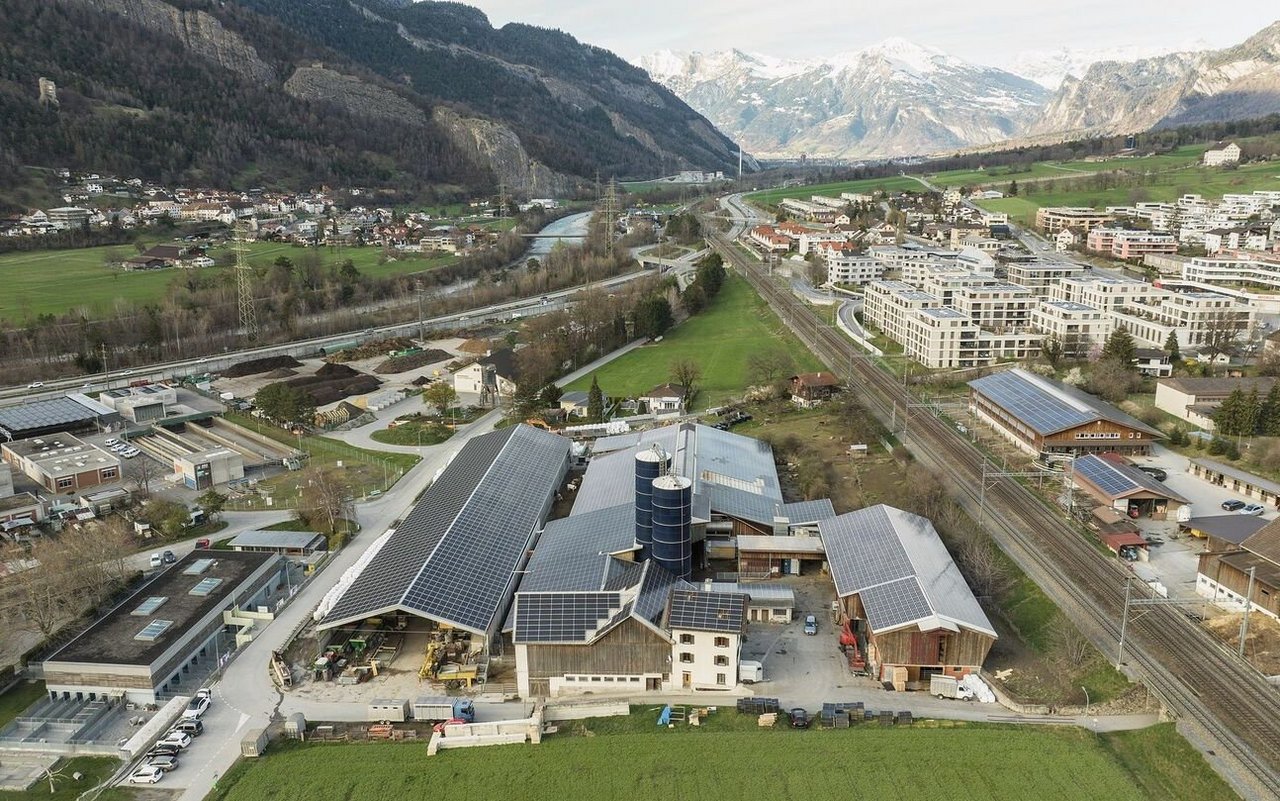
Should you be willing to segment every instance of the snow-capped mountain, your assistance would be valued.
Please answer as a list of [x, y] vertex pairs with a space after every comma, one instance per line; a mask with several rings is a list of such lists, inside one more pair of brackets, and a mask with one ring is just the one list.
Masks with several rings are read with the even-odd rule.
[[885, 157], [935, 153], [974, 145], [991, 144], [1019, 134], [1036, 117], [1049, 94], [1044, 87], [1007, 71], [975, 65], [939, 51], [899, 39], [889, 39], [864, 49], [821, 60], [793, 61], [734, 50], [704, 54], [661, 52], [641, 59], [640, 66], [757, 156]]
[[997, 65], [1007, 71], [1033, 81], [1050, 90], [1056, 90], [1068, 76], [1079, 79], [1084, 77], [1090, 66], [1099, 62], [1128, 62], [1162, 56], [1177, 52], [1188, 52], [1208, 49], [1209, 45], [1202, 39], [1179, 46], [1125, 46], [1096, 49], [1074, 49], [1065, 47], [1053, 50], [1028, 50], [1017, 52], [1005, 63]]

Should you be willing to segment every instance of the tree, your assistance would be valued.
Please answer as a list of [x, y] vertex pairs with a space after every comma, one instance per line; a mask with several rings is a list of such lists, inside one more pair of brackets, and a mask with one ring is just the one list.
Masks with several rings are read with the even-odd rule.
[[523, 419], [531, 416], [537, 411], [539, 399], [539, 390], [529, 381], [523, 380], [517, 382], [515, 390], [511, 399], [512, 413], [518, 419]]
[[1244, 434], [1243, 428], [1246, 412], [1245, 408], [1246, 402], [1245, 394], [1241, 388], [1237, 387], [1219, 406], [1213, 415], [1215, 427], [1219, 433], [1229, 436], [1234, 436]]
[[602, 391], [598, 383], [597, 377], [593, 375], [591, 385], [588, 392], [588, 406], [587, 415], [590, 422], [597, 423], [603, 422], [604, 410], [604, 403]]
[[1211, 366], [1219, 356], [1230, 354], [1235, 348], [1238, 338], [1247, 325], [1247, 312], [1222, 311], [1211, 315], [1206, 319], [1200, 351], [1209, 358]]
[[196, 500], [200, 507], [203, 509], [210, 520], [215, 520], [223, 511], [228, 500], [228, 496], [218, 492], [214, 489], [210, 489], [198, 496]]
[[335, 535], [352, 516], [350, 505], [353, 501], [354, 489], [344, 470], [317, 466], [308, 468], [301, 474], [303, 484], [298, 503], [297, 513], [301, 520], [330, 535]]
[[696, 270], [696, 281], [702, 285], [708, 298], [714, 297], [721, 289], [726, 277], [726, 273], [723, 266], [723, 260], [719, 253], [713, 252], [698, 262]]
[[1114, 403], [1122, 401], [1140, 385], [1141, 378], [1132, 367], [1111, 359], [1104, 359], [1094, 365], [1091, 371], [1087, 386], [1088, 391]]
[[697, 362], [688, 358], [681, 358], [671, 362], [670, 373], [672, 381], [682, 389], [682, 401], [687, 406], [697, 392], [697, 382], [702, 378], [702, 371]]
[[1181, 361], [1181, 356], [1179, 342], [1175, 331], [1171, 330], [1164, 345], [1164, 349], [1168, 356], [1171, 362], [1175, 364]]
[[1056, 370], [1064, 354], [1063, 344], [1056, 334], [1051, 334], [1042, 341], [1042, 354], [1048, 364]]
[[1007, 189], [1007, 193], [1010, 197], [1014, 197], [1018, 196], [1019, 188], [1016, 180], [1011, 180], [1011, 181]]
[[664, 296], [652, 295], [637, 303], [633, 313], [635, 333], [639, 336], [652, 338], [664, 334], [674, 322], [670, 304]]
[[705, 307], [707, 298], [700, 281], [695, 281], [687, 287], [680, 297], [681, 304], [686, 312], [691, 315], [695, 314], [700, 311]]
[[254, 399], [255, 405], [261, 413], [269, 419], [281, 424], [298, 424], [309, 425], [314, 422], [315, 408], [315, 401], [307, 392], [284, 382], [277, 382], [268, 385], [259, 390]]
[[1262, 405], [1262, 412], [1259, 427], [1260, 431], [1267, 436], [1280, 437], [1280, 380], [1272, 385]]
[[545, 385], [539, 392], [539, 402], [542, 408], [551, 408], [557, 406], [564, 392], [556, 383], [552, 382]]
[[1240, 433], [1244, 436], [1253, 436], [1257, 431], [1261, 417], [1262, 403], [1255, 385], [1246, 396], [1242, 407], [1240, 423]]
[[755, 385], [768, 386], [775, 386], [780, 382], [790, 377], [795, 372], [795, 364], [789, 352], [781, 348], [771, 348], [771, 349], [753, 352], [747, 359], [747, 372], [750, 382]]
[[439, 416], [443, 417], [451, 406], [457, 402], [458, 396], [451, 382], [447, 380], [440, 380], [429, 385], [423, 390], [422, 397], [425, 404], [434, 408]]
[[1122, 323], [1112, 333], [1107, 339], [1102, 349], [1102, 359], [1114, 361], [1126, 368], [1131, 368], [1137, 357], [1135, 341]]
[[1264, 351], [1257, 364], [1258, 374], [1262, 376], [1275, 377], [1280, 376], [1280, 348], [1266, 348], [1264, 345]]
[[162, 537], [168, 538], [176, 536], [182, 531], [190, 519], [189, 512], [183, 504], [161, 499], [154, 499], [148, 502], [143, 517]]
[[151, 495], [150, 485], [156, 474], [157, 469], [155, 463], [145, 455], [143, 455], [126, 463], [125, 470], [125, 478], [133, 485], [135, 490], [143, 500], [149, 499]]

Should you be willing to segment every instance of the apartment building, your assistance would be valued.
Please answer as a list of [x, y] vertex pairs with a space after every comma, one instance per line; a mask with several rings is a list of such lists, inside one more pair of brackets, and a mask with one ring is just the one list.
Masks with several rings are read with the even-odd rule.
[[1244, 287], [1280, 292], [1280, 254], [1268, 254], [1252, 252], [1231, 252], [1202, 257], [1193, 257], [1183, 265], [1182, 279], [1209, 286], [1222, 284], [1231, 287]]
[[957, 251], [947, 249], [922, 247], [914, 245], [886, 245], [873, 245], [867, 250], [868, 255], [880, 261], [891, 269], [902, 269], [910, 264], [947, 262], [955, 259], [958, 255]]
[[885, 269], [882, 263], [871, 257], [847, 251], [828, 251], [824, 257], [827, 268], [827, 279], [829, 283], [860, 286], [881, 279]]
[[913, 316], [915, 312], [924, 309], [941, 307], [940, 299], [902, 281], [877, 280], [867, 284], [864, 294], [864, 319], [894, 341], [905, 344], [908, 338], [907, 318]]
[[1265, 251], [1271, 249], [1272, 240], [1270, 229], [1265, 225], [1256, 227], [1218, 228], [1203, 232], [1203, 245], [1208, 254], [1213, 255], [1228, 251], [1246, 250], [1257, 251]]
[[964, 313], [954, 309], [937, 307], [920, 309], [904, 317], [905, 336], [901, 343], [908, 357], [929, 368], [958, 368], [979, 366], [977, 351], [980, 331], [976, 323]]
[[1153, 302], [1168, 293], [1144, 281], [1102, 275], [1065, 279], [1050, 287], [1049, 298], [1082, 304], [1105, 311], [1137, 303], [1144, 304]]
[[825, 231], [812, 231], [800, 235], [797, 240], [797, 250], [800, 256], [805, 256], [817, 249], [817, 245], [826, 243], [843, 245], [847, 243], [846, 237], [840, 233]]
[[1027, 288], [1037, 295], [1047, 296], [1052, 286], [1063, 280], [1084, 275], [1085, 266], [1069, 262], [1052, 262], [1032, 261], [1030, 262], [1010, 262], [1007, 266], [1007, 278], [1010, 283], [1018, 284]]
[[1098, 227], [1088, 232], [1086, 248], [1090, 251], [1122, 260], [1138, 260], [1149, 254], [1172, 254], [1177, 252], [1178, 245], [1176, 240], [1171, 234], [1137, 230]]
[[1086, 304], [1065, 300], [1049, 300], [1042, 302], [1032, 310], [1030, 318], [1030, 329], [1047, 337], [1053, 336], [1063, 347], [1064, 354], [1069, 358], [1084, 358], [1096, 347], [1100, 348], [1115, 328], [1115, 321], [1108, 312]]
[[1231, 143], [1222, 148], [1206, 150], [1203, 156], [1203, 162], [1204, 166], [1212, 167], [1239, 163], [1241, 156], [1241, 150], [1238, 145]]
[[970, 317], [979, 327], [999, 333], [1024, 329], [1029, 326], [1031, 313], [1037, 304], [1036, 296], [1028, 289], [1020, 285], [1008, 283], [990, 283], [983, 285], [970, 284], [957, 287], [949, 305]]
[[1069, 228], [1086, 232], [1116, 219], [1113, 214], [1086, 207], [1042, 207], [1037, 210], [1035, 222], [1035, 226], [1046, 234], [1053, 235], [1065, 228]]
[[786, 253], [791, 248], [791, 238], [777, 231], [773, 226], [762, 225], [752, 228], [748, 237], [762, 250], [769, 253]]
[[1111, 311], [1117, 325], [1123, 324], [1140, 344], [1162, 348], [1170, 333], [1175, 333], [1181, 349], [1197, 350], [1225, 337], [1232, 339], [1238, 338], [1250, 329], [1253, 323], [1254, 312], [1252, 308], [1223, 295], [1206, 292], [1181, 292], [1167, 294], [1155, 303], [1122, 307]]

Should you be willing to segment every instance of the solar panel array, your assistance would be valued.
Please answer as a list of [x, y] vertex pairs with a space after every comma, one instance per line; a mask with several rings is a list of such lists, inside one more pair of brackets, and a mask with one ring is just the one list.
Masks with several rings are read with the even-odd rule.
[[634, 516], [630, 506], [621, 505], [549, 522], [538, 540], [519, 587], [520, 591], [582, 591], [602, 589], [611, 560], [607, 556], [634, 547]]
[[747, 601], [746, 595], [738, 594], [678, 590], [670, 593], [670, 603], [668, 609], [667, 625], [672, 628], [724, 633], [741, 633], [745, 622]]
[[516, 599], [516, 616], [515, 641], [531, 643], [586, 643], [621, 610], [623, 603], [620, 593], [588, 592], [584, 593], [522, 593]]
[[634, 605], [634, 613], [651, 622], [656, 622], [665, 610], [670, 591], [674, 589], [693, 589], [692, 585], [678, 578], [651, 560], [644, 565], [644, 575]]
[[1100, 415], [1092, 411], [1080, 409], [1025, 378], [1016, 369], [982, 377], [969, 382], [970, 386], [977, 390], [991, 401], [1042, 435], [1047, 435], [1085, 424], [1099, 419]]
[[371, 615], [396, 606], [473, 631], [486, 632], [505, 599], [516, 569], [567, 468], [568, 441], [559, 436], [521, 425], [474, 438], [467, 443], [328, 615], [326, 624]]
[[1112, 462], [1093, 455], [1076, 458], [1073, 467], [1074, 474], [1084, 478], [1110, 496], [1118, 497], [1141, 488], [1139, 484], [1121, 471]]
[[53, 428], [92, 421], [98, 416], [93, 410], [69, 398], [59, 397], [0, 409], [0, 429], [7, 431], [12, 435], [18, 435], [24, 432]]
[[838, 595], [842, 597], [858, 594], [873, 630], [882, 630], [936, 615], [941, 616], [995, 636], [991, 625], [929, 520], [889, 506], [877, 505], [821, 522], [819, 528]]

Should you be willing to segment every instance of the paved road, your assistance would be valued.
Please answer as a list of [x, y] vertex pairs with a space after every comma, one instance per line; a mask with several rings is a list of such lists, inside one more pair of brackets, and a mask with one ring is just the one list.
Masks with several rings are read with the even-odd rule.
[[[284, 715], [299, 710], [310, 719], [346, 719], [363, 714], [363, 705], [334, 705], [281, 695], [266, 670], [271, 651], [282, 649], [292, 632], [309, 616], [327, 591], [377, 537], [399, 518], [459, 449], [470, 439], [493, 430], [503, 414], [497, 409], [474, 422], [460, 428], [453, 438], [442, 444], [411, 449], [421, 454], [423, 459], [381, 498], [358, 505], [357, 514], [363, 530], [316, 575], [270, 625], [227, 666], [224, 676], [214, 687], [214, 705], [205, 716], [206, 731], [184, 758], [183, 769], [165, 778], [166, 786], [183, 789], [182, 801], [196, 801], [206, 796], [218, 778], [239, 758], [239, 743], [249, 729], [267, 725], [277, 711]], [[636, 341], [566, 376], [561, 383], [568, 383], [644, 344]], [[512, 714], [483, 707], [480, 712], [489, 719], [520, 716], [523, 712], [516, 708]]]
[[[288, 520], [294, 519], [294, 513], [288, 510], [265, 512], [225, 512], [220, 516], [228, 523], [225, 528], [211, 535], [212, 539], [219, 540], [232, 537], [244, 531], [259, 528]], [[151, 554], [171, 550], [179, 560], [195, 549], [196, 538], [170, 543], [158, 542], [151, 548], [128, 557], [125, 562], [128, 567], [137, 570], [149, 570]]]

